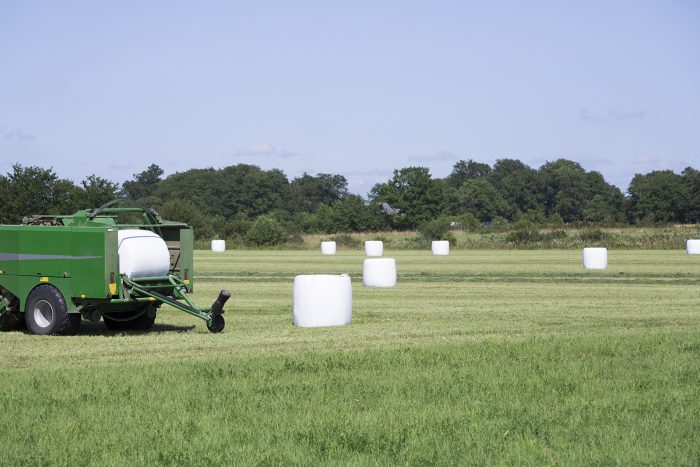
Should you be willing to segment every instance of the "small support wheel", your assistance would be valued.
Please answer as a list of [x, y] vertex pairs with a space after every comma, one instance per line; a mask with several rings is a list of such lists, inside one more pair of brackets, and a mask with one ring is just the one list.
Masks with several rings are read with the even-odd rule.
[[212, 322], [207, 324], [208, 330], [213, 333], [219, 333], [224, 330], [225, 324], [225, 318], [221, 315], [216, 314], [212, 316]]

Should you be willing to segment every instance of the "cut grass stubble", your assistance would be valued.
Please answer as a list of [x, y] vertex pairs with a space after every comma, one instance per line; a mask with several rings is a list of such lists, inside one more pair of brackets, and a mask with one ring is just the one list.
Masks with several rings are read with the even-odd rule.
[[354, 279], [353, 324], [341, 328], [298, 329], [291, 325], [291, 281], [295, 273], [347, 273], [359, 280], [363, 256], [348, 252], [325, 258], [315, 252], [237, 251], [219, 255], [197, 251], [196, 302], [209, 303], [223, 286], [235, 293], [227, 309], [227, 328], [222, 335], [210, 335], [203, 324], [169, 309], [161, 311], [155, 332], [140, 334], [109, 333], [99, 324], [86, 324], [80, 336], [42, 338], [18, 332], [0, 334], [0, 431], [4, 464], [64, 464], [357, 463], [361, 464], [550, 463], [658, 463], [697, 464], [700, 460], [700, 321], [698, 283], [700, 261], [677, 252], [610, 252], [610, 270], [583, 272], [577, 252], [459, 252], [440, 258], [419, 252], [388, 253], [397, 259], [400, 283], [396, 289], [367, 289]]

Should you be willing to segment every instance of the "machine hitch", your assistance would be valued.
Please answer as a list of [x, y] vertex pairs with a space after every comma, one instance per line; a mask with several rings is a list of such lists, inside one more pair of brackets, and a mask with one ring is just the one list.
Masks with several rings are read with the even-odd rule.
[[224, 311], [223, 308], [228, 299], [231, 297], [231, 293], [227, 289], [222, 289], [218, 297], [214, 302], [211, 307], [211, 313], [217, 315], [223, 314]]
[[[125, 291], [129, 294], [131, 299], [141, 299], [145, 298], [169, 305], [175, 308], [205, 321], [209, 330], [215, 334], [224, 330], [225, 322], [223, 315], [224, 311], [223, 307], [232, 294], [227, 290], [223, 289], [210, 308], [199, 308], [188, 297], [186, 291], [186, 284], [176, 276], [172, 275], [160, 277], [150, 277], [131, 279], [122, 274], [122, 282]], [[165, 287], [172, 289], [171, 296], [166, 295], [156, 290]], [[184, 300], [184, 304], [177, 300]], [[146, 284], [141, 282], [151, 283]]]

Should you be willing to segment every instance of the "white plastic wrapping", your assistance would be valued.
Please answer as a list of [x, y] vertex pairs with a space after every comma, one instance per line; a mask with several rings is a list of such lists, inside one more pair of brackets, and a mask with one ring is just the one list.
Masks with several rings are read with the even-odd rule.
[[584, 248], [583, 253], [583, 260], [584, 268], [589, 269], [606, 269], [608, 264], [608, 253], [607, 248]]
[[336, 242], [334, 241], [325, 241], [321, 242], [321, 253], [324, 255], [332, 255], [336, 254]]
[[694, 239], [692, 240], [687, 240], [686, 244], [686, 248], [687, 254], [700, 254], [700, 240]]
[[118, 230], [118, 245], [119, 269], [121, 274], [125, 274], [131, 278], [164, 276], [168, 274], [170, 266], [170, 255], [165, 241], [159, 236], [151, 231], [135, 229]]
[[396, 260], [392, 258], [376, 258], [374, 259], [365, 259], [363, 267], [363, 282], [365, 286], [372, 287], [392, 287], [396, 286], [397, 280]]
[[449, 241], [432, 241], [432, 245], [431, 247], [433, 255], [449, 255], [450, 245]]
[[293, 321], [296, 326], [304, 327], [340, 326], [350, 324], [352, 317], [352, 295], [351, 280], [347, 274], [341, 275], [299, 275], [295, 277], [293, 289]]
[[365, 241], [365, 252], [366, 256], [383, 256], [383, 241]]
[[211, 243], [211, 251], [214, 252], [224, 252], [226, 249], [226, 245], [225, 240], [212, 240]]

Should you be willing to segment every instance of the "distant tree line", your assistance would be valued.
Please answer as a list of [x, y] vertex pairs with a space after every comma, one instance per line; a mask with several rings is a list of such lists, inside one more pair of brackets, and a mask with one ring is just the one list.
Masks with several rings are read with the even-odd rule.
[[52, 169], [14, 165], [12, 171], [0, 177], [0, 222], [19, 223], [23, 216], [39, 213], [70, 213], [78, 209], [98, 206], [117, 197], [157, 208], [166, 219], [185, 221], [193, 225], [199, 238], [221, 237], [246, 239], [252, 235], [261, 236], [273, 243], [284, 236], [312, 232], [325, 233], [415, 229], [437, 219], [459, 222], [464, 228], [506, 224], [524, 220], [537, 224], [587, 223], [601, 225], [680, 223], [700, 223], [700, 172], [690, 166], [678, 174], [668, 170], [635, 175], [625, 193], [606, 182], [599, 172], [586, 170], [578, 163], [564, 159], [548, 162], [536, 169], [516, 159], [499, 159], [493, 166], [472, 160], [459, 160], [447, 178], [434, 178], [427, 167], [408, 167], [396, 170], [390, 179], [373, 187], [367, 199], [349, 192], [346, 177], [332, 174], [303, 175], [291, 180], [279, 169], [265, 170], [253, 165], [240, 164], [218, 169], [193, 169], [163, 178], [163, 170], [154, 164], [122, 184], [92, 175], [78, 183], [59, 178]]

